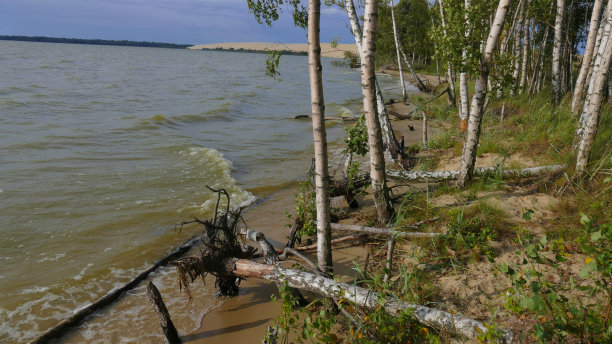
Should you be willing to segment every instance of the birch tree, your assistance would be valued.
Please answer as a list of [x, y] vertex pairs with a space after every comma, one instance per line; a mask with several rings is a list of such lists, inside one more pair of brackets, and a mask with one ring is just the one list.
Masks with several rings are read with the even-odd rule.
[[[455, 87], [453, 79], [452, 71], [452, 67], [450, 61], [447, 64], [447, 80], [449, 83], [449, 102], [451, 107], [456, 106], [456, 94]], [[442, 0], [439, 0], [439, 4], [438, 2], [440, 12], [441, 22], [442, 29], [445, 37], [448, 37], [448, 33], [446, 29], [446, 22], [444, 12], [444, 6]]]
[[[460, 117], [461, 121], [460, 128], [461, 131], [465, 131], [467, 128], [467, 121], [469, 113], [468, 95], [467, 74], [465, 63], [466, 65], [468, 57], [468, 48], [465, 43], [462, 49], [462, 64], [463, 62], [462, 70], [460, 74], [460, 80], [459, 84], [460, 92]], [[471, 0], [465, 0], [465, 11], [464, 15], [465, 21], [465, 37], [467, 41], [470, 35], [471, 27], [470, 18], [469, 13], [471, 5]]]
[[[387, 110], [384, 104], [384, 99], [378, 82], [376, 79], [376, 103], [379, 120], [382, 131], [384, 142], [393, 160], [401, 163], [402, 153], [398, 142], [392, 129]], [[347, 14], [349, 19], [351, 32], [353, 35], [361, 59], [364, 55], [363, 50], [363, 36], [361, 27], [357, 13], [354, 4], [353, 0], [345, 0], [344, 3]]]
[[273, 22], [279, 18], [279, 12], [283, 4], [288, 4], [292, 7], [295, 26], [307, 27], [308, 33], [308, 56], [311, 98], [311, 105], [315, 159], [315, 186], [317, 221], [317, 260], [319, 268], [323, 271], [331, 272], [333, 267], [331, 247], [329, 180], [327, 146], [324, 115], [325, 109], [323, 91], [320, 39], [319, 35], [320, 29], [320, 0], [309, 0], [307, 13], [299, 1], [287, 0], [247, 0], [248, 7], [259, 23], [264, 23], [271, 27]]
[[564, 0], [556, 0], [556, 10], [555, 23], [554, 40], [552, 58], [552, 62], [551, 75], [552, 79], [551, 83], [552, 89], [552, 105], [557, 106], [561, 99], [561, 85], [560, 64], [562, 37], [562, 30], [564, 10], [565, 4]]
[[595, 0], [592, 12], [587, 40], [587, 44], [584, 52], [580, 70], [576, 82], [572, 99], [571, 110], [573, 114], [577, 114], [579, 108], [579, 104], [582, 96], [587, 75], [593, 55], [597, 33], [599, 28], [599, 24], [603, 2], [603, 0]]
[[475, 85], [475, 92], [472, 98], [471, 110], [468, 122], [468, 127], [466, 140], [464, 144], [462, 155], [460, 173], [458, 179], [458, 183], [459, 187], [464, 187], [471, 178], [474, 170], [476, 155], [482, 120], [484, 98], [486, 91], [486, 87], [491, 66], [491, 59], [502, 30], [506, 14], [509, 6], [510, 0], [500, 0], [488, 36], [480, 63], [480, 74]]
[[309, 0], [308, 19], [308, 55], [312, 110], [313, 131], [315, 158], [315, 179], [317, 223], [317, 264], [322, 271], [331, 272], [333, 267], [331, 247], [329, 180], [327, 147], [324, 112], [325, 111], [322, 75], [320, 37], [320, 0]]
[[610, 64], [612, 56], [612, 41], [611, 37], [612, 19], [612, 6], [607, 6], [601, 25], [604, 26], [600, 45], [595, 57], [593, 71], [579, 124], [579, 129], [577, 133], [578, 139], [576, 170], [576, 176], [579, 178], [585, 174], [586, 169], [597, 130], [600, 116], [602, 98], [607, 74], [610, 68]]
[[394, 1], [390, 0], [391, 15], [392, 21], [394, 39], [396, 51], [397, 58], [397, 62], [400, 78], [400, 84], [401, 84], [403, 100], [405, 101], [407, 98], [406, 90], [404, 80], [401, 61], [400, 54], [400, 45], [398, 36], [396, 23], [394, 11]]
[[368, 134], [368, 142], [370, 157], [370, 170], [371, 186], [379, 223], [384, 223], [388, 222], [392, 214], [392, 208], [390, 203], [388, 190], [386, 185], [385, 166], [383, 151], [381, 130], [376, 107], [376, 84], [374, 58], [374, 47], [378, 15], [377, 9], [378, 5], [378, 0], [367, 0], [365, 4], [365, 9], [361, 61], [361, 74], [364, 108]]

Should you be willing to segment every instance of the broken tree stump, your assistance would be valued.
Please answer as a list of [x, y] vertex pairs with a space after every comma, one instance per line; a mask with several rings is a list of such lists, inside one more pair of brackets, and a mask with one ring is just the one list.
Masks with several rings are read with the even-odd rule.
[[155, 308], [155, 310], [160, 321], [161, 326], [168, 343], [173, 344], [178, 344], [182, 343], [182, 342], [174, 325], [160, 293], [155, 285], [150, 281], [147, 287], [147, 295], [149, 299]]

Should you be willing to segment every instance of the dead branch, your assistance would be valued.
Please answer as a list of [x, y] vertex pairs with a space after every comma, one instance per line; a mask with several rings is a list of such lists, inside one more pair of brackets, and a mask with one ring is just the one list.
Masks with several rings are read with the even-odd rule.
[[[562, 171], [567, 167], [564, 163], [559, 165], [552, 165], [526, 168], [524, 169], [513, 169], [509, 170], [505, 169], [500, 170], [500, 168], [496, 166], [492, 167], [485, 167], [475, 168], [473, 173], [475, 176], [499, 172], [505, 177], [512, 177], [516, 178], [521, 177], [527, 177], [550, 173], [557, 173]], [[412, 172], [396, 170], [387, 170], [386, 175], [392, 178], [396, 178], [404, 180], [415, 180], [424, 179], [440, 181], [456, 179], [460, 172], [459, 170], [443, 171], [412, 171]]]
[[331, 229], [339, 231], [353, 231], [366, 233], [371, 234], [375, 234], [408, 238], [429, 238], [438, 236], [444, 233], [437, 233], [415, 232], [408, 232], [396, 231], [391, 229], [385, 228], [380, 228], [364, 226], [347, 224], [331, 223]]
[[[361, 241], [369, 236], [368, 235], [367, 233], [360, 233], [362, 234], [350, 235], [346, 236], [332, 240], [331, 243], [333, 245], [348, 241], [357, 241], [357, 240]], [[318, 246], [315, 244], [293, 248], [297, 251], [306, 251], [313, 250], [317, 248], [317, 247]]]

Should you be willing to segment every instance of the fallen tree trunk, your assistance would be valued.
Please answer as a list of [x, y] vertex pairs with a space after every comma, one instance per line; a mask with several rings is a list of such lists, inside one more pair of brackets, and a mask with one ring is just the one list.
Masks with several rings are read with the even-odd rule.
[[[259, 278], [278, 283], [286, 283], [291, 287], [310, 291], [327, 297], [345, 299], [359, 306], [371, 309], [379, 307], [379, 299], [384, 298], [383, 308], [391, 316], [398, 316], [404, 311], [413, 310], [412, 316], [420, 323], [438, 329], [470, 338], [475, 339], [482, 333], [486, 333], [488, 330], [483, 323], [458, 314], [454, 314], [420, 305], [407, 303], [389, 296], [385, 297], [376, 292], [367, 289], [344, 283], [312, 273], [283, 267], [276, 265], [259, 264], [249, 260], [243, 259], [230, 258], [218, 267], [226, 269], [225, 274], [241, 278]], [[501, 340], [505, 343], [511, 343], [513, 336], [512, 332], [501, 330]]]
[[169, 344], [178, 344], [182, 343], [182, 342], [174, 325], [160, 293], [157, 288], [150, 280], [147, 289], [147, 295], [150, 301], [153, 305], [160, 321], [160, 325]]
[[332, 230], [341, 231], [353, 231], [366, 233], [371, 234], [375, 234], [391, 236], [407, 238], [429, 238], [438, 236], [444, 233], [435, 233], [413, 232], [408, 232], [396, 231], [391, 229], [385, 228], [380, 228], [364, 226], [347, 224], [331, 223], [330, 225]]
[[[387, 177], [405, 180], [412, 180], [425, 179], [439, 181], [457, 179], [460, 172], [459, 170], [443, 171], [413, 171], [411, 172], [395, 170], [386, 170]], [[562, 171], [567, 167], [564, 163], [557, 165], [552, 165], [526, 168], [522, 169], [502, 170], [503, 177], [526, 177], [549, 173], [557, 173]], [[500, 167], [481, 167], [475, 169], [473, 175], [483, 175], [489, 173], [493, 173], [498, 171]]]

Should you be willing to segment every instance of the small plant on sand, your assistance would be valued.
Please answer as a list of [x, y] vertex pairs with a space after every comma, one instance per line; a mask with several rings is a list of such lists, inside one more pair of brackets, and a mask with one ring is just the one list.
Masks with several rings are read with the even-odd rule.
[[[311, 169], [304, 180], [300, 183], [298, 191], [295, 196], [295, 219], [304, 225], [302, 227], [297, 234], [298, 239], [303, 235], [312, 236], [316, 234], [316, 207], [315, 200], [316, 196], [313, 185], [313, 170]], [[286, 217], [291, 220], [294, 218], [290, 215], [292, 214], [286, 213]]]
[[[508, 310], [517, 313], [533, 313], [536, 318], [532, 334], [541, 343], [555, 342], [608, 343], [612, 342], [612, 325], [610, 321], [612, 302], [612, 221], [595, 227], [594, 222], [584, 214], [581, 220], [583, 228], [577, 239], [579, 250], [585, 258], [578, 261], [572, 260], [566, 250], [566, 245], [560, 240], [549, 240], [545, 235], [538, 240], [530, 236], [518, 237], [522, 248], [516, 252], [523, 258], [519, 265], [500, 264], [497, 269], [508, 276], [512, 282], [512, 286], [507, 292], [505, 305]], [[575, 269], [559, 270], [561, 263], [577, 265], [577, 276], [570, 271]]]
[[299, 307], [299, 301], [293, 296], [289, 287], [286, 282], [279, 286], [279, 298], [273, 295], [272, 299], [280, 304], [280, 314], [276, 317], [275, 322], [281, 336], [280, 343], [289, 343], [289, 335], [299, 343], [334, 343], [338, 342], [337, 335], [331, 331], [338, 320], [333, 309], [335, 306], [330, 300], [324, 299], [317, 299], [313, 302], [303, 307]]
[[344, 127], [347, 135], [344, 139], [344, 143], [346, 144], [346, 151], [352, 154], [356, 154], [360, 156], [365, 156], [368, 152], [368, 143], [367, 128], [365, 122], [365, 117], [363, 114], [356, 123], [351, 127]]
[[467, 208], [453, 209], [449, 212], [448, 232], [439, 238], [442, 247], [447, 252], [441, 251], [443, 256], [445, 252], [450, 255], [449, 258], [453, 264], [458, 263], [465, 263], [471, 258], [479, 262], [483, 254], [492, 262], [494, 254], [490, 248], [489, 241], [496, 239], [499, 231], [504, 223], [503, 218], [505, 216], [502, 211], [483, 202], [479, 202], [477, 206]]

